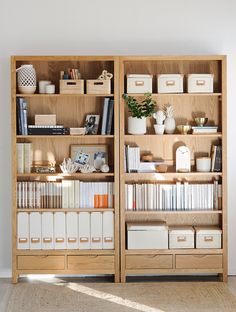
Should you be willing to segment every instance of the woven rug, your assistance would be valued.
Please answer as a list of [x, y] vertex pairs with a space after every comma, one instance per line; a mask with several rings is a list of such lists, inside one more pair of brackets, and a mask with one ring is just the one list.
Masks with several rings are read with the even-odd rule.
[[110, 283], [80, 283], [63, 281], [58, 280], [55, 284], [40, 282], [28, 283], [24, 282], [18, 284], [12, 288], [7, 305], [6, 312], [106, 312], [115, 312], [119, 311], [126, 312], [131, 311], [158, 312], [183, 312], [187, 311], [196, 312], [215, 312], [236, 311], [236, 298], [228, 289], [226, 284], [218, 282], [173, 282], [116, 284]]

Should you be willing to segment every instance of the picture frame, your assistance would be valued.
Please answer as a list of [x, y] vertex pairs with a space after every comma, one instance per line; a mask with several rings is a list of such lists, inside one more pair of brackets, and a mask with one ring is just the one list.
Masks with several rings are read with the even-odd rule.
[[77, 145], [71, 145], [70, 152], [70, 154], [71, 160], [76, 162], [82, 165], [88, 164], [95, 167], [96, 170], [100, 170], [100, 167], [104, 164], [108, 164], [108, 145], [103, 144], [95, 145], [81, 145], [75, 144]]
[[93, 115], [91, 114], [86, 116], [85, 125], [85, 134], [88, 135], [96, 135], [98, 132], [100, 117], [100, 115]]

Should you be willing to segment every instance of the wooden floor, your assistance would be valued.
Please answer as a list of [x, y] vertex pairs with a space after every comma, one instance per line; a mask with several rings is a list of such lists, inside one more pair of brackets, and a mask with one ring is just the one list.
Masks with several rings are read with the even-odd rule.
[[45, 278], [38, 277], [34, 279], [23, 278], [17, 285], [12, 285], [10, 279], [0, 279], [0, 311], [3, 312], [67, 312], [91, 312], [110, 311], [115, 312], [119, 311], [126, 312], [136, 311], [151, 312], [185, 312], [189, 311], [193, 312], [197, 311], [204, 312], [227, 312], [236, 311], [236, 276], [230, 277], [227, 284], [219, 282], [213, 276], [211, 279], [203, 277], [190, 278], [180, 277], [176, 278], [177, 282], [169, 278], [156, 278], [151, 277], [147, 278], [130, 278], [128, 283], [124, 284], [113, 284], [111, 279], [99, 278], [57, 278], [53, 277]]

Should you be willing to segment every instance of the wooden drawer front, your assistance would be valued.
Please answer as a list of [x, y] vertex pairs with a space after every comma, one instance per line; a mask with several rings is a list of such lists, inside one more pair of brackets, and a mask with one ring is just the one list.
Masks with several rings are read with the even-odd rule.
[[222, 268], [222, 255], [176, 255], [176, 269], [218, 269]]
[[126, 258], [126, 269], [169, 269], [173, 268], [173, 266], [172, 255], [127, 255]]
[[86, 270], [84, 271], [91, 270], [102, 270], [100, 269], [107, 270], [114, 270], [114, 256], [107, 256], [90, 255], [86, 256], [68, 256], [68, 270]]
[[65, 261], [64, 256], [18, 256], [17, 259], [17, 267], [20, 271], [22, 269], [29, 270], [60, 270], [65, 268]]

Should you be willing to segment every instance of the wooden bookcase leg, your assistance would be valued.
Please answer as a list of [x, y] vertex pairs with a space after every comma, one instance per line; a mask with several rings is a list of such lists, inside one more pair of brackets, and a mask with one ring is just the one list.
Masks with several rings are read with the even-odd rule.
[[228, 275], [224, 273], [220, 273], [222, 274], [219, 274], [220, 281], [226, 283], [228, 282]]
[[19, 275], [15, 272], [13, 272], [12, 277], [12, 282], [13, 284], [17, 284], [18, 282]]

